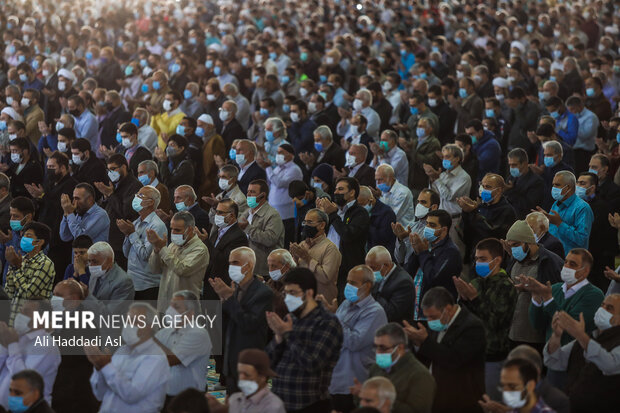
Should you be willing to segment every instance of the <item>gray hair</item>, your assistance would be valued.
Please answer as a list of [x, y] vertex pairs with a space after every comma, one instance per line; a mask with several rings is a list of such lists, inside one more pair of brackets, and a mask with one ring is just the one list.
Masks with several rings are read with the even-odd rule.
[[188, 195], [189, 195], [192, 200], [192, 202], [195, 202], [197, 200], [197, 196], [193, 187], [189, 185], [181, 185], [176, 188], [176, 189], [184, 192]]
[[376, 390], [380, 405], [383, 406], [386, 400], [390, 400], [390, 406], [393, 406], [396, 399], [396, 390], [394, 386], [391, 381], [387, 378], [382, 376], [376, 376], [366, 380], [363, 384], [361, 388], [371, 388]]
[[130, 305], [129, 311], [136, 309], [143, 309], [145, 313], [146, 318], [145, 322], [147, 326], [149, 326], [153, 333], [159, 329], [157, 324], [154, 324], [154, 320], [156, 319], [157, 315], [157, 310], [150, 304], [146, 302], [135, 302]]
[[445, 150], [452, 154], [454, 156], [459, 160], [459, 163], [462, 163], [464, 156], [463, 152], [461, 148], [455, 144], [446, 144], [442, 149], [442, 151]]
[[265, 127], [269, 124], [273, 125], [274, 132], [281, 131], [282, 131], [282, 139], [286, 139], [287, 135], [287, 132], [286, 127], [283, 121], [278, 117], [269, 117], [265, 122]]
[[248, 146], [250, 151], [252, 151], [255, 157], [257, 155], [258, 151], [256, 144], [252, 141], [248, 139], [240, 139], [237, 145], [239, 145], [243, 144]]
[[230, 82], [223, 85], [222, 90], [226, 89], [230, 89], [236, 93], [240, 92], [239, 91], [238, 87], [233, 83], [230, 83]]
[[362, 272], [363, 278], [362, 277], [363, 282], [367, 282], [373, 285], [375, 281], [374, 274], [373, 270], [368, 266], [364, 264], [362, 264], [354, 267], [351, 271], [359, 268]]
[[454, 298], [450, 292], [445, 288], [437, 286], [430, 289], [426, 292], [422, 300], [421, 304], [422, 308], [429, 308], [433, 307], [439, 310], [443, 310], [446, 306], [455, 304]]
[[189, 290], [181, 290], [173, 293], [172, 297], [180, 297], [184, 299], [184, 304], [187, 310], [193, 311], [195, 315], [201, 313], [201, 307], [198, 298], [195, 293]]
[[360, 187], [360, 191], [358, 197], [369, 199], [373, 196], [372, 195], [370, 188], [367, 186], [361, 185]]
[[31, 389], [39, 391], [40, 398], [44, 396], [44, 381], [41, 375], [36, 371], [32, 369], [27, 369], [19, 371], [11, 376], [11, 380], [25, 380], [28, 384]]
[[554, 154], [558, 155], [563, 158], [563, 149], [561, 144], [557, 141], [551, 140], [553, 141], [548, 141], [542, 144], [544, 149], [550, 148], [554, 153]]
[[383, 173], [387, 175], [388, 178], [395, 177], [395, 172], [392, 166], [388, 164], [382, 164], [377, 167], [377, 171], [379, 171], [379, 170]]
[[157, 209], [160, 203], [161, 199], [161, 195], [159, 190], [155, 187], [151, 185], [145, 185], [147, 186], [143, 187], [148, 189], [150, 193], [149, 195], [154, 202], [154, 208]]
[[314, 134], [318, 135], [321, 139], [332, 141], [333, 141], [333, 135], [330, 128], [329, 127], [325, 125], [321, 125], [314, 130]]
[[99, 255], [111, 258], [114, 262], [114, 251], [112, 247], [111, 247], [109, 243], [102, 241], [94, 243], [87, 251], [87, 255], [88, 254], [99, 256]]
[[57, 70], [57, 64], [55, 60], [50, 58], [46, 58], [43, 62], [43, 64], [47, 64], [51, 66], [52, 70], [52, 72], [56, 72]]
[[541, 226], [546, 230], [544, 231], [548, 231], [549, 227], [549, 219], [542, 213], [537, 211], [529, 213], [526, 217], [526, 220], [531, 219], [529, 218], [534, 219], [537, 224]]
[[226, 164], [220, 168], [220, 172], [225, 174], [232, 178], [237, 178], [239, 174], [239, 171], [237, 167], [231, 164]]
[[233, 100], [227, 100], [224, 102], [222, 103], [227, 103], [233, 107], [233, 112], [236, 114], [238, 107], [235, 101]]
[[251, 248], [243, 246], [244, 247], [238, 247], [231, 251], [231, 254], [237, 252], [235, 253], [240, 253], [244, 259], [248, 261], [252, 266], [253, 267], [255, 267], [256, 261], [256, 254]]
[[8, 190], [10, 187], [10, 181], [9, 177], [5, 174], [4, 173], [0, 173], [0, 188], [5, 188]]
[[278, 256], [285, 265], [288, 265], [290, 269], [296, 268], [297, 265], [294, 260], [291, 254], [288, 250], [284, 249], [275, 249], [268, 255], [271, 256]]
[[307, 213], [314, 212], [312, 213], [316, 213], [319, 219], [319, 222], [323, 222], [326, 224], [326, 228], [329, 224], [329, 216], [323, 211], [317, 208], [314, 208], [309, 210], [308, 209]]
[[145, 160], [141, 162], [140, 161], [139, 166], [144, 166], [147, 172], [155, 172], [155, 176], [157, 176], [158, 172], [158, 166], [156, 162], [152, 160]]
[[376, 330], [374, 337], [389, 336], [392, 344], [396, 346], [402, 344], [406, 347], [408, 343], [407, 336], [402, 326], [395, 322], [391, 322]]
[[572, 172], [568, 171], [560, 171], [555, 174], [555, 176], [561, 177], [566, 186], [567, 184], [573, 188], [577, 187], [576, 186], [576, 180], [575, 176]]
[[368, 252], [366, 256], [366, 257], [373, 256], [380, 262], [383, 263], [392, 263], [392, 258], [390, 252], [384, 246], [379, 245], [372, 247]]
[[516, 347], [508, 353], [507, 360], [519, 359], [523, 359], [529, 361], [538, 369], [539, 375], [542, 370], [543, 366], [543, 362], [541, 357], [537, 350], [530, 346], [525, 344], [523, 344]]
[[372, 94], [368, 89], [364, 88], [358, 90], [356, 94], [359, 94], [363, 96], [363, 100], [364, 99], [368, 102], [368, 106], [371, 106], [373, 102]]
[[183, 221], [184, 223], [184, 228], [193, 227], [195, 226], [195, 221], [194, 217], [190, 212], [186, 211], [182, 211], [175, 213], [171, 220], [179, 221]]

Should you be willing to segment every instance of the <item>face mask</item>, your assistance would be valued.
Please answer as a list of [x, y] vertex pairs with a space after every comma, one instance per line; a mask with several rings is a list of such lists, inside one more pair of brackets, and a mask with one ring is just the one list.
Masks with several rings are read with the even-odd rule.
[[379, 143], [379, 147], [386, 153], [388, 153], [390, 150], [389, 145], [387, 141], [380, 141]]
[[426, 132], [424, 128], [419, 127], [417, 128], [416, 129], [416, 134], [418, 138], [422, 138], [426, 136]]
[[502, 394], [504, 404], [513, 409], [519, 409], [526, 404], [526, 400], [527, 399], [523, 398], [522, 391], [503, 391]]
[[287, 308], [290, 313], [294, 312], [300, 308], [303, 304], [304, 302], [302, 298], [301, 297], [297, 297], [290, 294], [286, 294], [284, 301]]
[[125, 343], [130, 346], [132, 346], [136, 344], [140, 341], [140, 339], [138, 335], [138, 327], [136, 326], [128, 326], [123, 329], [122, 334], [122, 338]]
[[256, 208], [258, 205], [257, 197], [253, 196], [248, 196], [247, 199], [247, 204], [249, 208]]
[[110, 180], [114, 183], [116, 183], [120, 178], [120, 173], [117, 171], [108, 171], [108, 176]]
[[132, 139], [126, 138], [122, 138], [121, 143], [122, 141], [122, 145], [126, 148], [130, 148], [134, 145], [133, 144], [131, 140]]
[[348, 283], [347, 283], [344, 290], [344, 295], [346, 299], [352, 303], [358, 302], [359, 298], [357, 294], [358, 292], [358, 288]]
[[544, 165], [549, 168], [554, 166], [555, 162], [555, 161], [554, 157], [550, 156], [545, 156], [544, 159]]
[[20, 231], [23, 227], [20, 220], [10, 220], [10, 228], [14, 231]]
[[238, 165], [241, 166], [245, 164], [245, 158], [244, 154], [236, 154], [235, 156], [235, 160]]
[[495, 95], [496, 99], [501, 102], [502, 101], [504, 100], [504, 95], [502, 94], [497, 94], [499, 95]]
[[476, 262], [475, 267], [476, 272], [480, 277], [484, 278], [488, 276], [491, 272], [490, 266], [490, 262]]
[[12, 162], [17, 164], [21, 163], [22, 159], [22, 158], [21, 154], [13, 153], [11, 155], [11, 160]]
[[177, 149], [169, 146], [166, 149], [166, 153], [168, 157], [171, 157], [176, 155], [177, 153]]
[[138, 177], [138, 179], [142, 184], [144, 186], [149, 185], [151, 181], [148, 175], [147, 174], [143, 174]]
[[324, 148], [323, 147], [322, 143], [318, 142], [315, 142], [314, 145], [315, 150], [318, 152], [322, 152]]
[[143, 84], [141, 87], [142, 94], [143, 93], [147, 93], [149, 90], [149, 86], [147, 84]]
[[553, 187], [551, 191], [552, 198], [557, 201], [561, 201], [562, 200], [564, 196], [562, 193], [564, 187], [561, 188]]
[[451, 161], [446, 159], [443, 159], [442, 162], [442, 167], [447, 170], [449, 170], [453, 168]]
[[205, 132], [204, 128], [200, 127], [197, 127], [195, 131], [195, 133], [197, 136], [202, 138], [204, 136]]
[[248, 397], [253, 394], [257, 392], [259, 387], [257, 383], [255, 381], [247, 380], [238, 380], [238, 384], [237, 382], [239, 388], [246, 397]]
[[442, 314], [439, 319], [433, 320], [429, 320], [428, 323], [428, 327], [432, 330], [438, 332], [439, 332], [443, 331], [447, 329], [447, 324], [443, 324], [441, 321], [441, 317], [443, 316], [443, 312], [442, 310]]
[[380, 183], [382, 184], [377, 184], [377, 188], [383, 193], [386, 193], [390, 191], [391, 187], [391, 186], [385, 183]]
[[14, 413], [21, 413], [26, 412], [29, 408], [29, 406], [25, 406], [23, 401], [23, 397], [21, 396], [8, 396], [8, 406], [10, 411]]
[[88, 266], [91, 277], [99, 277], [103, 275], [104, 275], [105, 271], [103, 270], [101, 265], [96, 265], [98, 266]]
[[313, 181], [312, 184], [313, 187], [317, 189], [321, 189], [321, 191], [323, 187], [321, 182], [319, 182]]
[[580, 198], [584, 200], [588, 200], [586, 199], [588, 198], [587, 191], [589, 188], [579, 187], [581, 186], [576, 186], [576, 195]]
[[18, 313], [15, 318], [14, 321], [14, 327], [16, 331], [19, 335], [23, 335], [27, 333], [30, 329], [29, 324], [31, 320], [31, 318], [21, 313]]
[[228, 111], [224, 110], [220, 110], [219, 115], [219, 117], [221, 121], [226, 121], [228, 118], [230, 113]]
[[[612, 314], [602, 307], [599, 307], [594, 316], [594, 322], [598, 329], [605, 330], [612, 327], [611, 322]], [[17, 323], [17, 317], [15, 321]]]
[[345, 155], [346, 163], [345, 161], [345, 166], [350, 167], [352, 167], [356, 165], [356, 158], [347, 152]]
[[269, 271], [270, 278], [275, 281], [277, 281], [282, 278], [283, 275], [280, 269], [277, 270]]
[[179, 213], [180, 212], [187, 210], [187, 207], [184, 202], [177, 202], [179, 203], [175, 203], [175, 207]]
[[355, 99], [353, 103], [353, 108], [357, 111], [358, 111], [362, 110], [363, 106], [363, 102], [359, 99]]
[[375, 283], [378, 283], [382, 281], [383, 279], [383, 277], [380, 271], [373, 271], [374, 275]]
[[572, 285], [576, 283], [577, 283], [577, 279], [575, 275], [577, 270], [566, 267], [563, 267], [561, 271], [561, 279], [568, 285]]
[[434, 242], [439, 237], [435, 234], [435, 230], [429, 227], [425, 227], [423, 233], [424, 238], [428, 240], [430, 242]]
[[178, 246], [182, 246], [185, 243], [184, 234], [171, 234], [171, 242]]
[[64, 299], [65, 298], [53, 295], [50, 300], [50, 304], [53, 310], [56, 311], [63, 311], [64, 309], [64, 304], [63, 306]]
[[519, 169], [517, 168], [510, 168], [510, 173], [512, 177], [516, 178], [520, 176], [521, 174]]
[[490, 203], [492, 200], [493, 196], [492, 194], [493, 190], [489, 190], [485, 189], [481, 186], [479, 188], [479, 193], [481, 197], [482, 202], [485, 203]]
[[282, 154], [277, 154], [275, 160], [277, 165], [282, 165], [286, 163], [286, 160], [284, 155]]
[[20, 104], [21, 102], [21, 106], [25, 108], [29, 107], [30, 101], [30, 99], [26, 98], [22, 98]]
[[467, 98], [468, 94], [466, 89], [462, 88], [460, 88], [459, 91], [459, 96], [463, 99]]
[[23, 252], [29, 253], [34, 250], [34, 246], [33, 243], [34, 239], [32, 238], [26, 237], [22, 237], [20, 243], [20, 247]]
[[7, 126], [6, 121], [0, 121], [0, 130], [3, 131], [7, 129]]
[[550, 113], [550, 117], [551, 115], [554, 119], [558, 119], [560, 116], [559, 112], [555, 111], [554, 111]]
[[162, 105], [164, 110], [168, 112], [170, 111], [172, 107], [171, 102], [170, 100], [164, 100]]
[[527, 253], [522, 245], [518, 247], [512, 247], [511, 250], [512, 255], [516, 260], [520, 262], [524, 260], [527, 256]]
[[430, 99], [429, 97], [428, 102], [429, 106], [432, 107], [436, 107], [437, 105], [437, 100], [435, 99]]
[[[142, 204], [141, 206], [142, 200], [138, 196], [134, 196], [133, 200], [132, 201], [132, 207], [135, 211], [139, 213], [143, 208]], [[142, 175], [145, 176], [147, 177], [148, 180], [148, 175]]]
[[416, 107], [410, 107], [410, 111], [411, 115], [416, 116], [419, 112], [418, 108]]
[[229, 265], [229, 269], [228, 271], [230, 279], [234, 282], [238, 284], [245, 278], [245, 275], [242, 273], [241, 266], [231, 265]]
[[154, 90], [159, 90], [161, 86], [159, 81], [153, 81], [152, 85]]
[[296, 112], [290, 112], [290, 117], [292, 122], [299, 122], [300, 118], [299, 114]]
[[376, 356], [375, 360], [377, 365], [382, 368], [385, 369], [392, 367], [395, 362], [392, 359], [393, 354], [396, 352], [397, 348], [395, 348], [392, 352], [388, 353], [376, 353]]
[[218, 182], [218, 184], [221, 190], [225, 191], [229, 189], [230, 188], [230, 184], [228, 180], [223, 178], [220, 178]]
[[225, 217], [220, 215], [215, 215], [214, 220], [214, 222], [218, 228], [222, 228], [226, 226]]
[[425, 217], [428, 213], [429, 212], [429, 208], [425, 206], [420, 203], [418, 203], [415, 208], [415, 217], [419, 219], [421, 219]]
[[303, 228], [303, 232], [306, 237], [312, 239], [316, 237], [318, 233], [318, 231], [317, 227], [310, 226], [308, 225], [304, 225]]

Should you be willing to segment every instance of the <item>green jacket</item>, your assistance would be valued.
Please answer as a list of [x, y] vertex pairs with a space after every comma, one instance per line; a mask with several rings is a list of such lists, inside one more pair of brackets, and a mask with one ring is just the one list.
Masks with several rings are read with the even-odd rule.
[[471, 283], [478, 292], [478, 296], [472, 301], [462, 301], [462, 303], [484, 323], [486, 340], [486, 361], [503, 361], [511, 349], [511, 344], [508, 336], [516, 304], [518, 293], [505, 270], [501, 269], [497, 274], [483, 278], [479, 277], [474, 278]]
[[396, 390], [397, 396], [392, 409], [392, 413], [430, 413], [432, 408], [434, 397], [436, 390], [436, 384], [434, 378], [430, 372], [411, 352], [406, 352], [389, 371], [381, 368], [376, 364], [372, 365], [369, 370], [369, 377], [382, 376], [388, 378], [392, 383]]
[[[552, 286], [552, 293], [553, 299], [548, 305], [539, 307], [530, 303], [529, 314], [530, 321], [535, 329], [546, 329], [546, 340], [548, 341], [552, 333], [551, 321], [554, 314], [558, 311], [565, 311], [575, 319], [579, 321], [579, 314], [582, 313], [585, 321], [585, 329], [588, 334], [597, 328], [594, 323], [594, 315], [604, 299], [604, 295], [602, 291], [594, 285], [589, 283], [580, 288], [577, 292], [568, 299], [565, 299], [564, 293], [562, 287], [564, 283], [557, 283]], [[564, 333], [561, 340], [563, 346], [574, 339], [566, 333]]]

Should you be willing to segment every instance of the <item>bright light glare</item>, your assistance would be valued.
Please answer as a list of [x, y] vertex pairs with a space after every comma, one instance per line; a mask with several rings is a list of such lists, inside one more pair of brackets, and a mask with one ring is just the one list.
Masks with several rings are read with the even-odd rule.
[[356, 7], [357, 10], [361, 10], [363, 6], [361, 5], [363, 4], [357, 4]]

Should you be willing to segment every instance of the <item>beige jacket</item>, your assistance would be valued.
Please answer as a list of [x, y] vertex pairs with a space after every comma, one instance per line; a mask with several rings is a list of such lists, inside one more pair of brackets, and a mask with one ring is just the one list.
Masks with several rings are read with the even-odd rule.
[[300, 259], [298, 263], [299, 267], [310, 269], [314, 274], [317, 281], [317, 294], [322, 294], [330, 304], [338, 295], [337, 284], [337, 280], [342, 257], [341, 253], [336, 245], [324, 235], [313, 240], [309, 243], [307, 239], [300, 243], [301, 247], [308, 250], [311, 258], [309, 262]]
[[265, 276], [269, 273], [267, 263], [267, 257], [274, 249], [283, 248], [284, 244], [284, 226], [278, 211], [267, 203], [265, 203], [256, 211], [250, 223], [249, 215], [250, 211], [249, 209], [243, 213], [241, 221], [248, 221], [248, 225], [244, 230], [248, 237], [250, 247], [256, 253], [256, 261], [255, 274]]
[[154, 250], [149, 258], [149, 266], [155, 274], [160, 273], [162, 274], [160, 283], [157, 307], [158, 312], [163, 313], [167, 308], [174, 292], [182, 290], [189, 290], [195, 293], [199, 297], [201, 296], [203, 281], [209, 261], [209, 253], [207, 248], [203, 242], [195, 235], [184, 245], [180, 247], [174, 244], [170, 244], [161, 249], [157, 254]]

